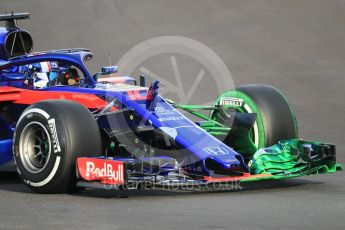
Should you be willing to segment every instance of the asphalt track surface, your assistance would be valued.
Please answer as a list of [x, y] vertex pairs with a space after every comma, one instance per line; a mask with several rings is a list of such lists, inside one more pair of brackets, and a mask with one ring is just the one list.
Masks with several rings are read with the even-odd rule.
[[[78, 0], [38, 1], [0, 0], [0, 11], [11, 10], [32, 12], [32, 20], [21, 24], [34, 35], [35, 50], [43, 50], [72, 47], [86, 47], [92, 49], [96, 55], [91, 69], [108, 63], [107, 52], [111, 52], [113, 59], [118, 59], [136, 44], [152, 37], [167, 35], [185, 36], [200, 41], [215, 51], [224, 61], [231, 71], [236, 85], [251, 83], [262, 83], [274, 85], [284, 91], [296, 110], [300, 126], [300, 136], [305, 139], [318, 140], [335, 143], [337, 147], [338, 161], [345, 163], [344, 121], [345, 107], [345, 1], [335, 0], [306, 0], [208, 1], [204, 0], [186, 1], [152, 1]], [[175, 192], [161, 191], [127, 192], [87, 191], [71, 195], [40, 195], [32, 193], [21, 183], [16, 175], [1, 173], [0, 178], [0, 229], [224, 229], [345, 229], [345, 179], [343, 171], [332, 175], [316, 176], [258, 184], [247, 187], [240, 191], [222, 192]]]

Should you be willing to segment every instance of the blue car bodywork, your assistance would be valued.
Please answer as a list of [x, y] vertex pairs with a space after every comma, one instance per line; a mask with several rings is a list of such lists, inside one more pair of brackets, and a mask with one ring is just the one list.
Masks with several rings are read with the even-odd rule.
[[[137, 85], [135, 79], [127, 76], [120, 76], [98, 79], [104, 75], [116, 72], [116, 67], [103, 68], [102, 72], [92, 75], [84, 63], [92, 58], [93, 54], [87, 49], [70, 49], [46, 51], [37, 53], [31, 53], [32, 45], [31, 37], [13, 23], [14, 18], [25, 19], [28, 15], [0, 15], [1, 20], [7, 20], [7, 27], [0, 30], [0, 167], [5, 166], [6, 170], [13, 161], [16, 148], [13, 142], [17, 124], [23, 113], [30, 106], [45, 100], [66, 100], [76, 102], [87, 108], [92, 113], [92, 122], [96, 121], [103, 144], [102, 156], [96, 156], [90, 160], [92, 164], [104, 164], [104, 172], [109, 162], [114, 162], [109, 167], [119, 167], [119, 172], [109, 171], [112, 177], [123, 178], [130, 173], [132, 181], [144, 181], [149, 177], [149, 182], [156, 181], [157, 176], [169, 176], [173, 174], [185, 182], [191, 179], [197, 184], [212, 182], [222, 182], [238, 180], [279, 179], [302, 174], [295, 171], [290, 175], [284, 173], [289, 169], [304, 170], [305, 175], [317, 172], [325, 167], [329, 173], [335, 171], [341, 166], [335, 165], [335, 146], [330, 144], [294, 141], [278, 143], [277, 151], [268, 148], [262, 149], [255, 155], [256, 147], [249, 157], [258, 156], [254, 165], [263, 170], [256, 174], [251, 174], [250, 164], [252, 160], [240, 153], [215, 135], [203, 128], [203, 122], [209, 121], [219, 126], [214, 128], [228, 132], [231, 128], [203, 115], [198, 115], [205, 121], [192, 121], [179, 111], [184, 107], [175, 104], [159, 95], [159, 82], [155, 81], [148, 87], [141, 83]], [[233, 122], [240, 124], [239, 128], [246, 127], [244, 132], [247, 140], [236, 140], [242, 144], [253, 145], [248, 133], [256, 121], [258, 115], [251, 112], [232, 114]], [[76, 165], [80, 173], [84, 173], [89, 163], [78, 157]], [[303, 162], [293, 156], [293, 150], [299, 151], [299, 147], [303, 149], [303, 154], [308, 155]], [[278, 170], [275, 162], [271, 162], [274, 157], [286, 160], [278, 164]], [[292, 143], [291, 151], [284, 152], [286, 143]], [[111, 183], [101, 176], [96, 178], [104, 184]], [[212, 111], [218, 111], [224, 107], [211, 106]], [[264, 165], [272, 165], [268, 174]], [[196, 115], [191, 109], [187, 106], [186, 111]], [[87, 182], [85, 174], [83, 180], [79, 178], [83, 184]], [[20, 37], [22, 42], [16, 43], [16, 37]], [[89, 188], [90, 184], [79, 185]], [[86, 167], [78, 168], [83, 163]], [[152, 164], [157, 160], [160, 164]]]

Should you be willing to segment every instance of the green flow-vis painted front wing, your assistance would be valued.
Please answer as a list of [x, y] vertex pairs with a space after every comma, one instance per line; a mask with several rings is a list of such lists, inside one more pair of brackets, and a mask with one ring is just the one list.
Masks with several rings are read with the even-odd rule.
[[274, 179], [281, 179], [302, 176], [312, 174], [321, 174], [332, 173], [339, 170], [342, 170], [343, 166], [336, 162], [336, 151], [334, 145], [317, 142], [306, 141], [297, 139], [281, 141], [277, 144], [267, 148], [259, 149], [254, 155], [252, 161], [249, 162], [251, 175], [265, 174], [272, 175], [267, 177], [249, 178], [241, 181], [246, 181]]

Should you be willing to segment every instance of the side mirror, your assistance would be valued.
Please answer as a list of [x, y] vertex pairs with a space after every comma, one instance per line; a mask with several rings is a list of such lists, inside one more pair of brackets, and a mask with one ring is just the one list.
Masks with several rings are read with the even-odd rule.
[[118, 73], [118, 67], [116, 66], [105, 66], [107, 67], [102, 67], [101, 72], [103, 75], [115, 73]]
[[100, 74], [101, 75], [107, 75], [115, 73], [118, 73], [118, 67], [116, 66], [106, 66], [101, 68], [101, 72], [97, 72], [93, 77], [95, 81], [97, 81]]

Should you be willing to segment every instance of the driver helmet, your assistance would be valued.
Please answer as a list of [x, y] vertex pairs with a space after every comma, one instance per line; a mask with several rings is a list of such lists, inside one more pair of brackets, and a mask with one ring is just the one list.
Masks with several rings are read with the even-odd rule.
[[39, 63], [35, 63], [23, 66], [24, 68], [21, 69], [21, 72], [26, 72], [29, 79], [31, 79], [32, 84], [34, 88], [41, 89], [46, 88], [49, 84], [50, 81], [49, 76], [52, 66], [50, 62], [41, 62]]
[[45, 88], [48, 86], [49, 82], [49, 74], [52, 68], [50, 62], [39, 62], [41, 63], [37, 63], [35, 67], [36, 69], [36, 71], [34, 73], [34, 80], [33, 84], [34, 88], [41, 89]]
[[34, 88], [41, 89], [46, 88], [48, 86], [49, 82], [48, 73], [45, 73], [37, 72], [35, 73], [34, 74], [34, 80], [33, 84]]

